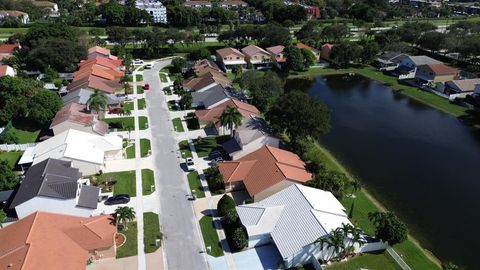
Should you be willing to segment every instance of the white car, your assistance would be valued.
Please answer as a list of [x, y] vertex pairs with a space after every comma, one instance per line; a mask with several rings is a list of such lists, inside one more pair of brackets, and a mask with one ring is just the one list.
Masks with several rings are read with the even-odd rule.
[[133, 62], [134, 65], [141, 65], [145, 62], [143, 60], [139, 59], [135, 59]]
[[146, 66], [145, 64], [145, 69], [152, 69], [153, 68], [153, 64], [147, 64]]
[[189, 158], [186, 158], [186, 162], [185, 163], [187, 167], [188, 172], [189, 171], [191, 171], [195, 170], [195, 168], [193, 160], [191, 157], [187, 157]]

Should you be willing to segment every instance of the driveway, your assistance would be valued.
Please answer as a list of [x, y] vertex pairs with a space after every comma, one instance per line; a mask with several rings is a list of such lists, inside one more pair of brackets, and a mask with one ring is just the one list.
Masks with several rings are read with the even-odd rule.
[[166, 262], [169, 269], [208, 269], [202, 241], [199, 232], [199, 225], [195, 218], [192, 202], [188, 200], [189, 190], [184, 172], [181, 168], [177, 141], [174, 134], [172, 124], [169, 120], [169, 116], [159, 76], [159, 70], [170, 63], [170, 61], [160, 61], [150, 70], [144, 70], [143, 75], [144, 82], [150, 84], [151, 90], [145, 92], [146, 99], [152, 137], [151, 141], [153, 157], [153, 162], [157, 191], [153, 196], [159, 196], [160, 206], [160, 218], [162, 230], [164, 237], [163, 246], [165, 250]]
[[[250, 249], [240, 252], [232, 254], [234, 259], [236, 270], [270, 270], [279, 269], [277, 264], [281, 261], [281, 257], [278, 251], [274, 245], [267, 245], [261, 247]], [[216, 257], [208, 256], [209, 263], [212, 270], [228, 270], [224, 257]]]

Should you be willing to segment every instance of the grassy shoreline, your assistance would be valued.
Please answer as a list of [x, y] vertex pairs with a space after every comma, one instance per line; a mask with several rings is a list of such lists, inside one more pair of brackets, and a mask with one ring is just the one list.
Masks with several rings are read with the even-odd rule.
[[[432, 269], [441, 270], [441, 261], [433, 255], [430, 251], [423, 249], [418, 241], [411, 235], [409, 235], [407, 240], [403, 243], [394, 246], [394, 248], [404, 259], [408, 265], [414, 269]], [[354, 179], [354, 176], [319, 142], [317, 142], [316, 146], [322, 154], [322, 159], [327, 167], [333, 170], [336, 170], [345, 173], [349, 179]], [[380, 211], [387, 211], [386, 207], [384, 206], [377, 200], [364, 188], [357, 192], [357, 197], [364, 196], [367, 200], [366, 204], [370, 204], [369, 209], [375, 208]], [[368, 233], [372, 233], [372, 227], [370, 224], [364, 225], [370, 221], [366, 221], [366, 217], [359, 218], [354, 215], [354, 219], [358, 219], [356, 223], [364, 230]], [[349, 205], [351, 202], [348, 200], [343, 200], [342, 203], [348, 211]], [[356, 204], [358, 204], [357, 199], [356, 200]]]

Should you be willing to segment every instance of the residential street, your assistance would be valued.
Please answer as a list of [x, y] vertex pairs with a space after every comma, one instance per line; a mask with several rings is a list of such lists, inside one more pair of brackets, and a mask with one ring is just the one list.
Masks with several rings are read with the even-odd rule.
[[187, 199], [190, 193], [183, 170], [180, 166], [181, 162], [179, 157], [178, 144], [169, 115], [159, 76], [159, 70], [170, 63], [168, 59], [157, 63], [153, 69], [143, 71], [143, 81], [150, 84], [150, 90], [145, 92], [152, 138], [153, 165], [157, 190], [156, 195], [160, 197], [160, 212], [161, 230], [164, 236], [163, 245], [165, 252], [165, 259], [168, 269], [208, 269], [202, 241], [200, 237], [198, 224], [195, 218], [192, 202]]

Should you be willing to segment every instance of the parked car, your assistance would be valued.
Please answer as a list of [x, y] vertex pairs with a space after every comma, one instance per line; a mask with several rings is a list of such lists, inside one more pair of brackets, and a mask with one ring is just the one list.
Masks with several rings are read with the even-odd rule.
[[109, 198], [105, 201], [105, 205], [110, 205], [125, 204], [129, 202], [130, 200], [130, 196], [127, 194], [117, 194], [119, 195], [115, 195]]
[[144, 61], [140, 59], [136, 59], [133, 61], [133, 65], [141, 65], [145, 62]]
[[187, 157], [189, 158], [186, 158], [186, 162], [185, 163], [187, 167], [188, 172], [189, 171], [191, 171], [195, 170], [193, 159], [191, 157]]
[[153, 64], [147, 64], [145, 67], [145, 69], [152, 69], [153, 68]]
[[149, 90], [150, 88], [149, 84], [148, 83], [144, 85], [143, 88], [145, 90]]

